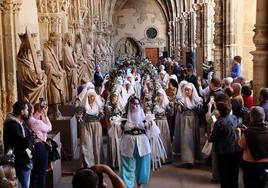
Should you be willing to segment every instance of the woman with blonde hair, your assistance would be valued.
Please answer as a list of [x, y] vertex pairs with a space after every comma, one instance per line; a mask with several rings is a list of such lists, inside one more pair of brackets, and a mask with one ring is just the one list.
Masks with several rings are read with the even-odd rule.
[[4, 165], [0, 166], [0, 188], [17, 188], [18, 186], [18, 180], [16, 175], [16, 171], [14, 167], [10, 165]]

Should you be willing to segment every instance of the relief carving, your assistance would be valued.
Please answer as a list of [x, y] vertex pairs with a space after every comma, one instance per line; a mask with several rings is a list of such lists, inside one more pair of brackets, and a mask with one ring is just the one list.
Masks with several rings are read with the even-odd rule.
[[22, 4], [22, 0], [12, 0], [14, 1], [10, 0], [12, 1], [6, 1], [0, 2], [0, 10], [4, 12], [13, 12], [15, 13], [19, 11]]

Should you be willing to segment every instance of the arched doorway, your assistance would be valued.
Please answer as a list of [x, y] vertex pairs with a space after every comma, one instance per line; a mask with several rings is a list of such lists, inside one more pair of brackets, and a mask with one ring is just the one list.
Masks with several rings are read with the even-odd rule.
[[116, 43], [115, 52], [115, 56], [117, 60], [121, 60], [134, 58], [139, 57], [140, 59], [141, 55], [141, 49], [139, 43], [134, 39], [129, 37], [125, 37], [121, 39]]

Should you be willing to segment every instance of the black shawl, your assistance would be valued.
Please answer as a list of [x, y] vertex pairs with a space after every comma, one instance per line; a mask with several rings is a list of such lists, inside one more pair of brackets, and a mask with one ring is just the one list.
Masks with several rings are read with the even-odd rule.
[[246, 141], [247, 144], [252, 156], [256, 161], [260, 160], [264, 158], [268, 158], [268, 126], [267, 122], [261, 122], [263, 123], [252, 124], [246, 129], [244, 133]]

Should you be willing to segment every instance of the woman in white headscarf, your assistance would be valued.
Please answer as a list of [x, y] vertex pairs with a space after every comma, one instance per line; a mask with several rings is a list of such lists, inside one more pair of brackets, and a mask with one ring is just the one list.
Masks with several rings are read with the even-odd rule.
[[124, 131], [120, 143], [120, 153], [121, 157], [120, 170], [120, 176], [124, 182], [127, 188], [135, 188], [135, 179], [136, 179], [138, 187], [139, 188], [143, 185], [148, 183], [150, 175], [150, 164], [151, 156], [150, 158], [151, 149], [149, 141], [147, 135], [146, 137], [145, 122], [144, 124], [145, 116], [143, 110], [141, 106], [140, 101], [137, 97], [131, 97], [128, 104], [127, 121], [123, 127]]
[[161, 138], [163, 142], [164, 147], [166, 151], [167, 157], [166, 161], [162, 161], [165, 163], [165, 162], [170, 163], [172, 162], [172, 148], [171, 143], [170, 132], [166, 114], [171, 110], [169, 105], [169, 101], [167, 96], [164, 90], [162, 88], [157, 91], [157, 97], [156, 104], [155, 104], [153, 112], [154, 112], [156, 119], [156, 123], [159, 128], [161, 132]]
[[150, 113], [147, 113], [146, 116], [147, 135], [147, 136], [149, 139], [151, 147], [151, 154], [152, 166], [153, 170], [155, 170], [161, 167], [161, 161], [165, 161], [166, 157], [167, 159], [166, 153], [160, 134], [161, 132], [155, 121], [155, 117], [154, 114]]
[[129, 97], [135, 95], [135, 91], [133, 86], [129, 80], [125, 80], [124, 85], [124, 87], [126, 91], [126, 93], [124, 97], [125, 99], [123, 100], [127, 101]]
[[163, 89], [167, 89], [169, 80], [169, 76], [167, 72], [164, 70], [162, 70], [159, 75], [159, 79], [162, 87]]
[[177, 93], [175, 101], [176, 114], [175, 121], [174, 140], [173, 138], [172, 146], [173, 152], [176, 154], [180, 154], [180, 133], [181, 135], [180, 126], [181, 128], [180, 121], [181, 111], [178, 109], [177, 100], [180, 100], [182, 97], [183, 93], [184, 85], [188, 83], [188, 82], [184, 80], [182, 81], [181, 81], [178, 87]]
[[105, 116], [109, 121], [108, 134], [107, 153], [107, 157], [108, 163], [111, 167], [116, 168], [118, 168], [120, 163], [120, 156], [119, 147], [120, 139], [122, 132], [121, 122], [122, 120], [121, 116], [122, 116], [124, 110], [124, 106], [122, 104], [122, 100], [121, 91], [122, 88], [119, 84], [116, 88], [116, 90], [108, 100], [105, 106]]
[[194, 85], [192, 83], [188, 83], [184, 85], [184, 89], [182, 97], [178, 101], [180, 105], [179, 108], [181, 112], [180, 124], [181, 126], [181, 159], [183, 163], [184, 163], [190, 168], [193, 166], [195, 159], [200, 157], [200, 140], [199, 129], [198, 116], [198, 112], [202, 106], [202, 98], [199, 97]]
[[84, 167], [90, 167], [96, 164], [103, 162], [103, 148], [102, 127], [100, 121], [100, 115], [102, 114], [103, 104], [101, 100], [99, 100], [99, 98], [94, 89], [89, 89], [86, 95], [86, 97], [83, 104], [85, 109], [83, 120], [81, 124], [81, 144], [82, 162]]

